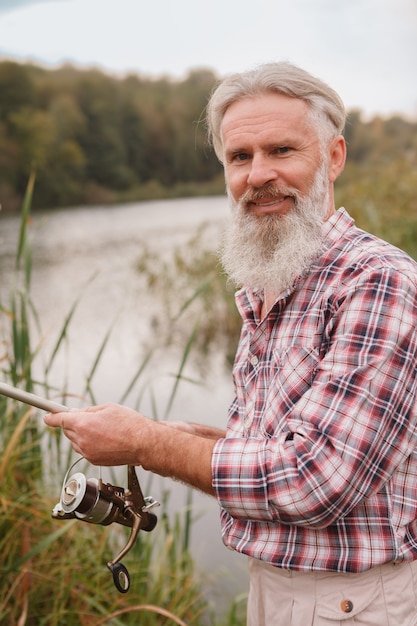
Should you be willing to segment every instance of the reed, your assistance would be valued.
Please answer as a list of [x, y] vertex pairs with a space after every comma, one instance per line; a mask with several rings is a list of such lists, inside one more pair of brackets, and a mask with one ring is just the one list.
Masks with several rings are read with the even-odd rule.
[[[155, 531], [141, 534], [127, 558], [132, 584], [130, 593], [121, 595], [116, 591], [105, 563], [126, 540], [126, 529], [117, 525], [105, 526], [82, 524], [75, 520], [56, 523], [50, 515], [57, 498], [50, 495], [52, 485], [55, 493], [72, 458], [59, 431], [49, 431], [43, 427], [38, 411], [0, 396], [0, 552], [2, 556], [0, 568], [0, 624], [13, 626], [97, 626], [101, 624], [154, 626], [164, 624], [221, 625], [213, 614], [207, 599], [208, 581], [197, 574], [189, 549], [190, 536], [193, 519], [191, 493], [183, 513], [169, 517], [163, 512]], [[2, 318], [0, 344], [3, 350], [0, 366], [3, 380], [21, 388], [65, 401], [68, 391], [65, 379], [61, 389], [50, 387], [49, 377], [56, 359], [66, 340], [68, 328], [77, 305], [77, 300], [66, 317], [50, 355], [46, 355], [42, 379], [34, 380], [32, 362], [42, 349], [42, 340], [34, 341], [34, 336], [42, 336], [41, 327], [30, 292], [32, 266], [29, 235], [30, 209], [34, 180], [31, 175], [22, 209], [21, 226], [14, 275], [7, 304], [0, 304], [0, 314]], [[108, 340], [108, 333], [104, 338], [85, 382], [85, 397], [94, 402], [93, 379]], [[151, 356], [147, 353], [128, 385], [122, 400], [137, 386]], [[173, 400], [190, 348], [192, 338], [184, 351], [169, 403]], [[245, 621], [239, 621], [233, 606], [223, 622], [229, 626], [237, 626]]]
[[235, 305], [234, 294], [235, 290], [226, 277], [209, 237], [210, 233], [207, 224], [203, 224], [187, 242], [175, 248], [171, 257], [165, 258], [151, 251], [144, 243], [142, 253], [137, 263], [137, 270], [146, 278], [148, 288], [157, 299], [159, 305], [154, 313], [153, 324], [161, 340], [168, 344], [192, 346], [194, 359], [203, 373], [211, 356], [219, 352], [224, 355], [224, 365], [229, 371], [233, 362], [240, 333], [242, 320]]

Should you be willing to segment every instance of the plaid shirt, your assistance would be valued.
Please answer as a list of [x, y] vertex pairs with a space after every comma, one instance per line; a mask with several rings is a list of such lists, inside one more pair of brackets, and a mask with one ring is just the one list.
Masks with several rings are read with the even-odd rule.
[[237, 293], [236, 300], [244, 322], [233, 371], [236, 396], [229, 413], [226, 438], [216, 442], [212, 462], [213, 484], [221, 509], [223, 540], [230, 548], [286, 569], [359, 572], [382, 563], [417, 559], [417, 264], [401, 251], [358, 228], [344, 209], [340, 209], [325, 225], [326, 249], [307, 275], [296, 281], [292, 289], [282, 294], [264, 319], [260, 320], [261, 298], [247, 289]]

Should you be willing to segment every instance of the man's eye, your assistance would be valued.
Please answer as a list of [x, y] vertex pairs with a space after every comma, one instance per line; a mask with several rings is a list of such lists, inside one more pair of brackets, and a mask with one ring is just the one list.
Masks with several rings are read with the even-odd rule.
[[244, 161], [248, 159], [249, 157], [250, 156], [246, 153], [237, 153], [233, 156], [233, 160], [236, 161]]
[[286, 154], [290, 151], [290, 147], [286, 146], [281, 146], [276, 149], [276, 153], [279, 154]]

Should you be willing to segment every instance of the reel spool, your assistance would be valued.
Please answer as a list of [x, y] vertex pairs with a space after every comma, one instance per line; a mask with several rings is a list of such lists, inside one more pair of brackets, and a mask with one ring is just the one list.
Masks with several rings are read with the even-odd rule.
[[61, 496], [62, 510], [67, 514], [73, 513], [80, 520], [92, 523], [104, 525], [113, 521], [112, 516], [118, 513], [117, 506], [101, 497], [98, 478], [88, 478], [79, 471], [71, 476], [63, 486]]
[[96, 524], [107, 525], [115, 521], [126, 505], [125, 492], [123, 488], [103, 483], [102, 479], [92, 478], [87, 478], [82, 472], [78, 472], [65, 479], [62, 489], [60, 502], [54, 507], [53, 516], [59, 518], [70, 516], [75, 517], [83, 521]]

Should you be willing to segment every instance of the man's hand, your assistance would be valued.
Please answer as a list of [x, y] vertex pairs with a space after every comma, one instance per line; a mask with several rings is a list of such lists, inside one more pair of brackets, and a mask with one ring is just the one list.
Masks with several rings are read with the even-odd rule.
[[146, 429], [151, 421], [135, 411], [123, 406], [111, 403], [84, 409], [77, 409], [66, 412], [49, 414], [44, 417], [45, 423], [50, 426], [62, 428], [65, 435], [71, 442], [73, 450], [95, 465], [109, 466], [129, 464], [141, 464], [140, 457], [140, 440], [144, 438]]
[[[49, 414], [44, 417], [45, 423], [49, 426], [62, 428], [65, 436], [70, 440], [73, 450], [95, 465], [107, 466], [124, 465], [141, 465], [147, 470], [182, 481], [209, 494], [214, 494], [212, 487], [211, 458], [216, 439], [194, 434], [187, 429], [173, 428], [164, 423], [156, 422], [129, 408], [118, 404], [105, 404], [84, 409]], [[217, 431], [220, 437], [223, 431]]]

